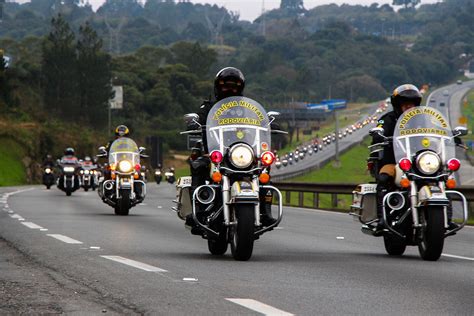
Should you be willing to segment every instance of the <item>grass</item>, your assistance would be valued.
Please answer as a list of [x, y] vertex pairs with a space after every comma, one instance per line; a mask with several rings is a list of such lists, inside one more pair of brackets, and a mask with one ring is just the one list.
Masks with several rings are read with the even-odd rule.
[[22, 160], [24, 156], [25, 152], [24, 150], [18, 143], [11, 139], [6, 137], [0, 137], [0, 186], [9, 186], [25, 184], [26, 182], [26, 172]]
[[[467, 120], [467, 127], [469, 131], [468, 135], [462, 138], [464, 143], [469, 146], [469, 144], [474, 144], [474, 91], [471, 92], [467, 94], [467, 102], [462, 105], [462, 114]], [[471, 145], [469, 150], [468, 151], [469, 156], [474, 159], [474, 146]]]

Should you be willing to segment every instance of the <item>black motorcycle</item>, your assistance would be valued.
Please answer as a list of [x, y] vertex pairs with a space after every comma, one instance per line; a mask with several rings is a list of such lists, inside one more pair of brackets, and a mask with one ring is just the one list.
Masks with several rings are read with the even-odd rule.
[[174, 168], [170, 168], [166, 173], [165, 171], [165, 178], [168, 183], [173, 184], [174, 184], [176, 180]]
[[141, 172], [140, 157], [148, 157], [142, 152], [146, 149], [142, 147], [138, 148], [137, 144], [131, 138], [121, 137], [113, 142], [110, 147], [108, 155], [104, 147], [99, 148], [100, 153], [97, 157], [104, 157], [108, 156], [109, 161], [106, 173], [104, 171], [104, 180], [99, 185], [98, 191], [99, 195], [105, 203], [113, 207], [116, 215], [128, 215], [130, 208], [142, 202], [146, 195], [146, 185], [141, 176]]
[[[275, 159], [274, 154], [270, 151], [271, 133], [270, 125], [274, 117], [269, 117], [259, 102], [243, 97], [229, 97], [215, 104], [208, 115], [205, 131], [198, 123], [198, 114], [189, 114], [184, 117], [199, 126], [199, 130], [183, 132], [189, 134], [201, 134], [206, 133], [208, 150], [211, 163], [211, 181], [196, 188], [191, 187], [191, 177], [180, 178], [177, 185], [177, 205], [174, 209], [182, 220], [186, 220], [187, 216], [191, 216], [196, 226], [192, 230], [192, 234], [199, 234], [208, 241], [208, 248], [211, 254], [220, 255], [225, 253], [230, 242], [233, 257], [237, 260], [247, 260], [251, 257], [255, 240], [264, 233], [271, 230], [279, 224], [282, 218], [282, 200], [280, 191], [269, 184], [270, 179], [269, 170]], [[262, 223], [261, 216], [271, 204], [272, 192], [278, 194], [278, 218], [267, 226]], [[279, 114], [273, 111], [273, 115]]]
[[[466, 198], [459, 192], [454, 190], [456, 183], [454, 172], [460, 168], [460, 162], [455, 157], [455, 137], [466, 135], [468, 130], [459, 126], [452, 132], [447, 119], [434, 108], [421, 106], [414, 108], [406, 112], [398, 119], [393, 137], [384, 137], [382, 128], [374, 128], [369, 132], [373, 135], [377, 134], [384, 142], [369, 146], [371, 153], [368, 164], [373, 176], [378, 174], [378, 163], [382, 158], [384, 147], [393, 144], [397, 164], [396, 169], [395, 189], [384, 196], [382, 209], [384, 229], [381, 233], [376, 228], [377, 220], [376, 183], [360, 184], [354, 192], [352, 214], [362, 222], [362, 232], [375, 236], [383, 235], [386, 252], [390, 255], [402, 255], [408, 245], [417, 246], [422, 259], [433, 261], [438, 260], [442, 252], [445, 238], [459, 231], [467, 223], [468, 213]], [[462, 201], [461, 221], [458, 225], [453, 223], [453, 208], [452, 201], [455, 197]]]
[[154, 174], [155, 182], [159, 185], [162, 180], [162, 173], [161, 169], [157, 168], [159, 169], [156, 169]]
[[77, 158], [73, 157], [63, 157], [58, 164], [59, 165], [60, 173], [58, 179], [57, 187], [61, 190], [65, 192], [67, 196], [71, 196], [72, 192], [73, 192], [80, 188], [79, 170], [80, 168]]
[[43, 170], [43, 174], [42, 179], [43, 184], [45, 185], [48, 190], [50, 189], [53, 184], [54, 186], [55, 181], [54, 170], [52, 166], [45, 166]]
[[93, 164], [82, 164], [80, 172], [80, 182], [82, 187], [86, 192], [90, 189], [95, 190], [97, 186], [97, 179], [96, 174], [97, 166]]

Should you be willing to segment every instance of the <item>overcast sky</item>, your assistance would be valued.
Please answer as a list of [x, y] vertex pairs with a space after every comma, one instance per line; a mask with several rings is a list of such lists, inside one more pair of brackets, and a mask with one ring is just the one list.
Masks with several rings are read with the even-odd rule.
[[[239, 12], [241, 19], [252, 21], [260, 15], [262, 11], [262, 5], [264, 1], [265, 5], [265, 10], [271, 10], [279, 7], [281, 0], [196, 0], [191, 0], [192, 3], [205, 3], [216, 4], [220, 6], [224, 6], [229, 10]], [[375, 2], [382, 4], [391, 4], [393, 0], [315, 0], [304, 0], [305, 9], [310, 9], [319, 5], [333, 3], [340, 4], [347, 3], [353, 5], [358, 4], [369, 5]], [[95, 10], [106, 0], [88, 0]], [[421, 4], [440, 2], [440, 0], [421, 0]], [[28, 0], [16, 0], [16, 2], [28, 2]], [[145, 0], [141, 0], [141, 2], [146, 2]]]

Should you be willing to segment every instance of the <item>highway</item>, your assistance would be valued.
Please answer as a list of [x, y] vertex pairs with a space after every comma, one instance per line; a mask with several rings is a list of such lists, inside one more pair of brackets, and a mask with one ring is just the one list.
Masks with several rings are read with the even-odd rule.
[[[111, 208], [102, 203], [95, 192], [75, 192], [70, 198], [57, 189], [47, 190], [43, 186], [0, 188], [0, 235], [8, 244], [9, 251], [17, 251], [25, 258], [13, 267], [0, 259], [0, 294], [6, 279], [18, 285], [27, 284], [29, 288], [16, 294], [29, 309], [15, 309], [13, 313], [21, 311], [76, 314], [94, 314], [223, 315], [277, 315], [337, 315], [342, 314], [439, 315], [443, 314], [470, 315], [474, 306], [471, 287], [474, 282], [474, 228], [468, 227], [446, 241], [443, 255], [438, 262], [426, 262], [420, 259], [416, 248], [411, 247], [403, 257], [386, 256], [381, 238], [372, 238], [361, 233], [359, 224], [346, 214], [285, 207], [284, 218], [279, 228], [262, 236], [255, 244], [253, 257], [247, 262], [235, 262], [229, 253], [221, 257], [208, 255], [206, 241], [185, 231], [182, 221], [170, 210], [175, 193], [173, 185], [148, 183], [149, 193], [143, 204], [132, 209], [130, 216], [115, 216]], [[0, 302], [0, 314], [12, 312], [11, 306]], [[25, 270], [28, 262], [33, 265], [32, 270]], [[45, 309], [44, 304], [50, 304], [54, 309]], [[25, 295], [34, 289], [34, 295]]]

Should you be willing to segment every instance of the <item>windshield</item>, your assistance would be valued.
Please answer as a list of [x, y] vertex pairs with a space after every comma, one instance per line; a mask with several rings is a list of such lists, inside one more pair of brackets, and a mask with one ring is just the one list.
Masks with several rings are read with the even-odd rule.
[[270, 150], [271, 133], [269, 119], [262, 105], [251, 99], [244, 97], [230, 97], [222, 100], [213, 106], [207, 118], [207, 132], [208, 151], [218, 150], [224, 153], [231, 146], [235, 143], [245, 143], [251, 146], [254, 150], [256, 155], [259, 156], [264, 151]]
[[109, 154], [109, 164], [113, 164], [118, 162], [122, 160], [127, 160], [131, 161], [134, 165], [139, 164], [140, 160], [139, 155], [139, 150], [137, 145], [131, 138], [121, 137], [113, 142], [110, 147]]
[[451, 158], [455, 158], [455, 145], [451, 129], [448, 121], [441, 112], [431, 107], [422, 106], [413, 108], [406, 112], [398, 119], [394, 134], [394, 148], [396, 161], [406, 157], [411, 158], [421, 151], [430, 150], [436, 152], [444, 163]]

